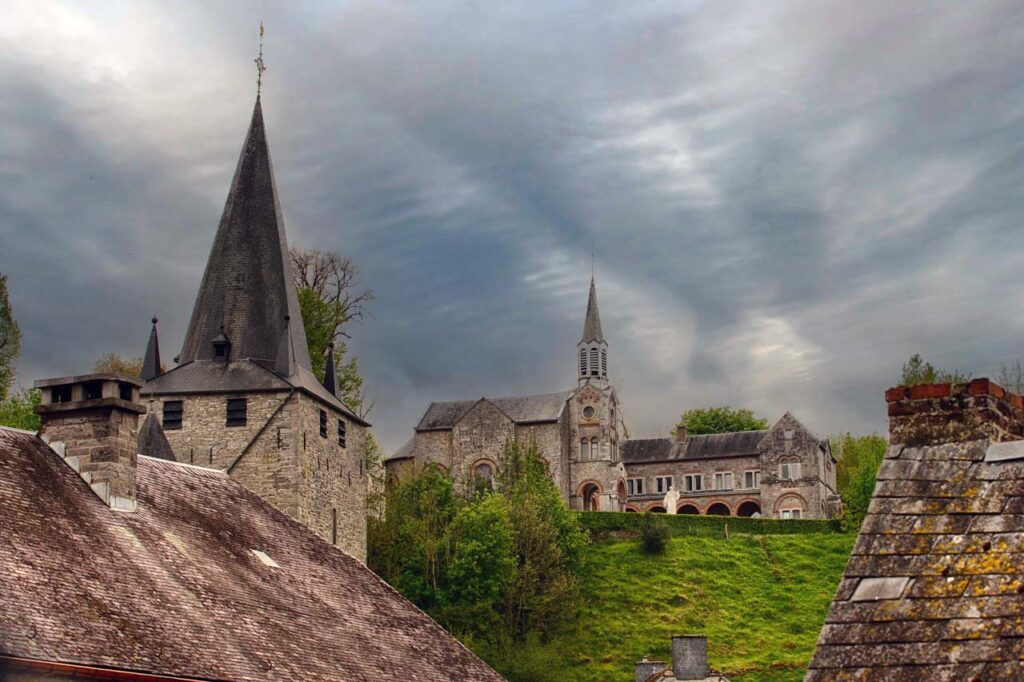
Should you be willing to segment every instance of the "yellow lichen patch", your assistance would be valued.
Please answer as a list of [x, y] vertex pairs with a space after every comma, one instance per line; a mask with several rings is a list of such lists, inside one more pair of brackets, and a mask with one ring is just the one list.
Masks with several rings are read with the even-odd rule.
[[1013, 594], [1020, 594], [1024, 587], [1024, 578], [1018, 576], [996, 575], [978, 575], [973, 578], [966, 591], [966, 596], [983, 596]]
[[967, 577], [927, 577], [916, 579], [913, 588], [913, 597], [949, 597], [960, 596], [968, 585], [971, 579]]
[[1021, 556], [1016, 554], [1000, 553], [991, 551], [981, 553], [959, 556], [950, 569], [953, 574], [961, 575], [1002, 574], [1009, 573], [1014, 574], [1024, 572], [1024, 566], [1021, 565]]

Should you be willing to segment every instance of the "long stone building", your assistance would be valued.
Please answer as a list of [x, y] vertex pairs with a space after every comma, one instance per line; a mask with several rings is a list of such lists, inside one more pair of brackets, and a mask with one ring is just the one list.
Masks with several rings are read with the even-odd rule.
[[502, 398], [487, 398], [431, 403], [417, 425], [412, 438], [386, 461], [389, 478], [398, 477], [411, 464], [436, 466], [462, 483], [491, 478], [498, 469], [501, 452], [508, 441], [535, 444], [568, 505], [579, 510], [758, 516], [782, 518], [831, 518], [839, 512], [840, 504], [835, 485], [836, 463], [827, 440], [819, 439], [788, 412], [768, 430], [726, 434], [688, 436], [683, 430], [676, 438], [630, 440], [620, 400], [608, 376], [609, 346], [602, 329], [595, 282], [591, 280], [582, 336], [576, 347], [576, 387], [562, 392]]

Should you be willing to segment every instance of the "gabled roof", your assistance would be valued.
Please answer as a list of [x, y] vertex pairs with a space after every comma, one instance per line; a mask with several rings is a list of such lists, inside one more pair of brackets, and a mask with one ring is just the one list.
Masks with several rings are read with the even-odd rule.
[[230, 359], [250, 358], [272, 362], [277, 360], [286, 324], [296, 364], [311, 371], [311, 364], [294, 282], [281, 210], [265, 130], [260, 98], [258, 97], [199, 290], [179, 359], [181, 364], [214, 358], [213, 340], [222, 333], [231, 341]]
[[492, 399], [486, 398], [471, 400], [432, 402], [416, 427], [417, 431], [443, 430], [452, 428], [481, 400], [485, 400], [492, 404], [516, 423], [532, 423], [556, 421], [560, 418], [566, 402], [572, 394], [572, 391]]
[[139, 393], [143, 396], [182, 395], [197, 393], [234, 393], [287, 390], [291, 388], [302, 390], [339, 410], [358, 424], [370, 425], [328, 391], [316, 378], [312, 371], [297, 364], [293, 376], [282, 377], [273, 370], [274, 363], [264, 363], [246, 359], [229, 362], [214, 360], [200, 360], [181, 365], [146, 383]]
[[620, 453], [623, 461], [629, 463], [640, 463], [646, 461], [657, 461], [675, 459], [688, 459], [754, 455], [758, 454], [757, 446], [769, 431], [745, 431], [731, 433], [691, 435], [681, 444], [670, 438], [633, 440], [623, 442], [620, 446]]
[[891, 444], [880, 468], [873, 499], [827, 617], [805, 680], [866, 679], [907, 680], [1006, 680], [1024, 677], [1024, 597], [1024, 442], [994, 443], [978, 439], [970, 442], [914, 447]]
[[384, 462], [394, 461], [412, 458], [414, 456], [415, 446], [415, 438], [411, 438], [391, 455], [385, 458]]
[[0, 428], [0, 575], [11, 576], [0, 593], [0, 656], [71, 663], [203, 680], [501, 680], [489, 667], [354, 558], [333, 547], [220, 472], [146, 457], [137, 458], [138, 511], [117, 513], [104, 506], [88, 485], [35, 435]]
[[590, 287], [582, 338], [582, 342], [587, 343], [594, 341], [604, 341], [599, 312], [597, 298], [595, 281], [592, 276]]

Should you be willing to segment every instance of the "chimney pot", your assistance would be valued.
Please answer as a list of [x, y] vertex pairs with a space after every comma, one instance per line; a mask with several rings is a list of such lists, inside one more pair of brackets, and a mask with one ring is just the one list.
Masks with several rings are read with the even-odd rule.
[[145, 408], [137, 402], [142, 382], [138, 379], [117, 372], [37, 380], [34, 385], [41, 390], [41, 403], [35, 408], [41, 419], [40, 435], [90, 486], [93, 491], [111, 508], [121, 510], [134, 510], [136, 499], [135, 487], [137, 456], [136, 440], [139, 414], [145, 413]]
[[681, 635], [672, 637], [672, 669], [676, 680], [702, 680], [706, 678], [708, 673], [707, 654], [707, 635]]

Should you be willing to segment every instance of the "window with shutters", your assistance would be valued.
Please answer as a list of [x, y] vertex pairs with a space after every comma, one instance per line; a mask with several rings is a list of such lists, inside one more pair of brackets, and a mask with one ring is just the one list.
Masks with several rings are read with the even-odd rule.
[[164, 430], [181, 430], [183, 421], [183, 401], [177, 400], [172, 401], [164, 401], [163, 406], [163, 420], [162, 424]]
[[344, 421], [339, 418], [337, 428], [338, 442], [339, 446], [343, 448], [347, 447], [346, 425]]
[[226, 426], [230, 427], [245, 426], [247, 423], [247, 398], [235, 398], [233, 399], [228, 399], [226, 405]]
[[601, 360], [601, 372], [602, 376], [607, 376], [607, 354], [605, 349], [602, 349], [600, 354]]
[[590, 351], [590, 374], [593, 376], [599, 376], [598, 355], [598, 349], [593, 347]]
[[319, 430], [321, 438], [326, 438], [328, 429], [327, 428], [328, 421], [327, 414], [325, 410], [321, 409], [319, 412]]
[[587, 376], [587, 353], [586, 349], [580, 349], [580, 367], [579, 371], [582, 376]]

